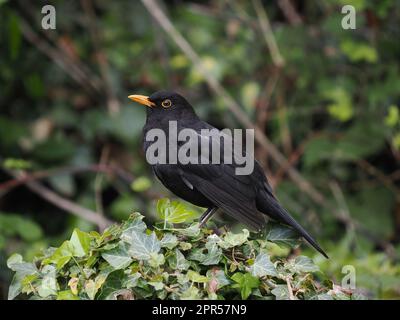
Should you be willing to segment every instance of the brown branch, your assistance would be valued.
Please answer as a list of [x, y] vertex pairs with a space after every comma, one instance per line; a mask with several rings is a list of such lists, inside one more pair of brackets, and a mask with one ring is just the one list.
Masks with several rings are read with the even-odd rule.
[[[85, 220], [93, 223], [97, 225], [100, 230], [102, 230], [112, 223], [111, 221], [104, 217], [100, 215], [96, 212], [89, 209], [83, 207], [68, 199], [62, 197], [56, 193], [39, 183], [35, 181], [29, 181], [24, 184], [33, 192], [50, 203], [63, 210], [70, 214], [74, 215]], [[6, 170], [7, 173], [18, 179], [19, 174], [15, 173], [10, 170]]]
[[46, 41], [40, 38], [39, 35], [34, 32], [32, 27], [20, 16], [20, 25], [23, 36], [33, 45], [40, 51], [52, 60], [57, 65], [62, 69], [73, 79], [86, 90], [91, 94], [95, 96], [102, 91], [97, 81], [91, 77], [86, 74], [81, 66], [77, 65], [77, 62], [74, 62], [58, 48], [53, 46]]
[[358, 166], [369, 174], [373, 176], [378, 180], [385, 186], [390, 190], [392, 191], [395, 196], [397, 200], [400, 200], [400, 189], [393, 183], [391, 178], [387, 176], [382, 172], [372, 165], [367, 161], [363, 159], [361, 159], [356, 161], [356, 162]]
[[278, 47], [274, 36], [272, 30], [267, 13], [260, 0], [252, 0], [253, 5], [257, 15], [259, 23], [269, 50], [270, 51], [272, 60], [275, 65], [279, 68], [284, 67], [285, 63], [284, 59], [281, 54]]
[[[7, 181], [0, 184], [0, 192], [4, 193], [9, 191], [14, 188], [32, 181], [44, 179], [54, 175], [58, 175], [66, 173], [73, 174], [90, 171], [94, 172], [113, 173], [118, 171], [113, 166], [95, 164], [91, 165], [79, 167], [65, 167], [48, 170], [38, 171], [31, 173], [26, 173], [22, 176], [18, 176], [13, 179]], [[124, 181], [128, 178], [125, 176]], [[121, 173], [118, 175], [122, 177]], [[132, 180], [128, 180], [129, 183]]]
[[[269, 76], [264, 88], [261, 93], [258, 99], [257, 107], [256, 112], [256, 124], [259, 129], [263, 132], [265, 132], [267, 128], [268, 117], [269, 115], [268, 111], [270, 106], [272, 96], [278, 82], [280, 75], [280, 69], [275, 68], [273, 71], [271, 76]], [[257, 157], [260, 161], [260, 163], [265, 170], [268, 166], [268, 151], [264, 148], [258, 148], [257, 153]]]
[[278, 5], [287, 19], [291, 25], [296, 26], [300, 25], [304, 22], [303, 21], [301, 17], [297, 12], [290, 0], [278, 0]]

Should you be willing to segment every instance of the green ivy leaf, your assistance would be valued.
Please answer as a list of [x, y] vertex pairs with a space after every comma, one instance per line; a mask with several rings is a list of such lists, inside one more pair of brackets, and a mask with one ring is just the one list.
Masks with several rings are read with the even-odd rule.
[[297, 256], [294, 261], [294, 265], [293, 269], [297, 272], [300, 273], [315, 272], [319, 271], [319, 267], [316, 265], [314, 263], [309, 257], [303, 256]]
[[129, 243], [130, 243], [129, 254], [134, 258], [140, 260], [148, 260], [151, 258], [151, 254], [158, 253], [161, 248], [161, 245], [154, 232], [149, 235], [141, 232], [132, 231], [130, 234]]
[[168, 223], [181, 223], [190, 221], [197, 217], [197, 213], [193, 211], [188, 209], [183, 203], [176, 201], [171, 201], [166, 198], [158, 200], [157, 205], [157, 210], [159, 217]]
[[74, 229], [73, 233], [70, 240], [70, 243], [73, 248], [73, 255], [76, 257], [82, 257], [89, 254], [91, 237], [88, 233], [81, 231], [78, 229]]
[[275, 267], [273, 263], [271, 261], [269, 255], [268, 255], [264, 253], [259, 253], [261, 254], [258, 254], [253, 264], [250, 268], [250, 271], [252, 275], [257, 277], [272, 276], [277, 276], [277, 272]]
[[58, 270], [59, 269], [60, 269], [70, 261], [74, 254], [74, 246], [67, 240], [68, 241], [64, 241], [62, 245], [54, 251], [54, 253], [48, 258], [43, 261], [44, 264], [47, 264], [52, 263], [56, 265]]
[[198, 283], [206, 283], [208, 282], [208, 278], [205, 276], [200, 275], [198, 272], [191, 270], [190, 269], [187, 273], [187, 275], [190, 281]]
[[185, 259], [185, 257], [181, 252], [179, 249], [175, 249], [174, 253], [175, 254], [171, 256], [169, 260], [170, 267], [175, 270], [183, 271], [188, 269], [190, 265], [189, 261]]
[[246, 300], [250, 295], [253, 289], [258, 288], [259, 284], [260, 283], [258, 278], [253, 276], [249, 273], [245, 273], [245, 274], [238, 272], [231, 277], [231, 279], [238, 284], [234, 285], [240, 289], [240, 291], [242, 299]]
[[217, 242], [218, 244], [218, 240], [215, 240], [219, 237], [208, 236], [205, 246], [208, 252], [207, 253], [204, 257], [202, 261], [200, 261], [201, 264], [206, 265], [214, 265], [218, 264], [222, 257], [222, 250], [218, 247]]
[[62, 291], [59, 291], [57, 294], [57, 300], [79, 300], [79, 298], [70, 291], [72, 290], [66, 290]]
[[293, 247], [297, 244], [298, 244], [299, 236], [295, 230], [289, 227], [281, 225], [282, 224], [274, 224], [270, 230], [269, 231], [266, 237], [266, 240], [277, 244], [281, 244]]
[[132, 214], [124, 227], [124, 230], [121, 236], [121, 239], [128, 242], [132, 241], [131, 237], [132, 239], [131, 233], [134, 232], [144, 232], [146, 229], [146, 224], [141, 220], [143, 220], [143, 216], [137, 212]]
[[165, 263], [165, 258], [163, 254], [151, 253], [150, 254], [150, 258], [148, 261], [149, 265], [153, 268], [157, 268]]
[[56, 274], [56, 268], [51, 265], [47, 265], [43, 268], [42, 273], [44, 275], [42, 279], [41, 283], [38, 289], [38, 293], [40, 297], [45, 298], [46, 298], [52, 295], [57, 295], [58, 283], [57, 285]]
[[186, 228], [182, 229], [173, 229], [173, 230], [182, 235], [192, 238], [199, 236], [200, 232], [199, 223], [193, 223], [193, 224]]
[[178, 240], [176, 236], [170, 233], [165, 233], [163, 237], [160, 242], [162, 248], [166, 248], [171, 250], [172, 249], [178, 245]]
[[128, 245], [129, 244], [120, 242], [116, 248], [104, 252], [100, 255], [116, 270], [126, 268], [132, 261], [132, 259], [128, 252]]
[[226, 234], [218, 244], [224, 249], [228, 249], [236, 246], [240, 246], [241, 245], [247, 241], [249, 236], [249, 232], [247, 229], [243, 229], [241, 233], [237, 233], [227, 232]]
[[277, 285], [271, 292], [276, 298], [276, 300], [289, 300], [290, 298], [288, 289], [287, 285]]
[[199, 289], [193, 286], [191, 286], [182, 293], [180, 297], [181, 300], [198, 300], [201, 298]]

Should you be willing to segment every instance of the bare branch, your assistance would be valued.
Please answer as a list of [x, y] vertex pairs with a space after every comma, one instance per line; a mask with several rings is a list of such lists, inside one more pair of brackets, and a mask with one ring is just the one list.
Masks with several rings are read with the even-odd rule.
[[22, 33], [26, 39], [40, 51], [51, 59], [73, 79], [78, 83], [90, 93], [95, 96], [100, 92], [101, 92], [101, 88], [97, 80], [89, 76], [83, 71], [85, 69], [75, 64], [77, 62], [72, 62], [70, 58], [62, 53], [61, 50], [53, 46], [46, 41], [40, 38], [38, 34], [35, 33], [30, 25], [20, 16], [20, 24]]
[[262, 30], [273, 61], [276, 66], [280, 68], [284, 66], [285, 64], [284, 58], [281, 55], [274, 36], [271, 27], [266, 11], [262, 4], [260, 0], [252, 0], [253, 5], [257, 15], [261, 30]]
[[[100, 215], [96, 212], [81, 206], [72, 201], [62, 197], [56, 193], [49, 189], [44, 186], [38, 182], [34, 181], [30, 181], [25, 184], [30, 190], [38, 195], [50, 203], [63, 210], [70, 214], [74, 215], [92, 223], [96, 224], [101, 231], [113, 222], [104, 217]], [[18, 179], [18, 174], [13, 172], [10, 170], [6, 170], [6, 172]]]
[[296, 26], [300, 25], [304, 22], [303, 21], [301, 17], [298, 13], [293, 5], [290, 0], [278, 0], [278, 5], [287, 19], [291, 25]]

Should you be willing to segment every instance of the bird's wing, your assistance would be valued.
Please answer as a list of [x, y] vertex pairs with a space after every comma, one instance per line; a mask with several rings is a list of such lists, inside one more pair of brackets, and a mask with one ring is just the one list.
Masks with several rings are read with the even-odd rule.
[[215, 206], [220, 208], [226, 213], [243, 223], [256, 230], [260, 230], [265, 224], [265, 216], [258, 211], [255, 204], [255, 199], [256, 195], [254, 183], [250, 176], [240, 175], [235, 175], [235, 165], [227, 164], [187, 164], [185, 165], [179, 164], [181, 178], [189, 182], [197, 191], [201, 193], [212, 202]]

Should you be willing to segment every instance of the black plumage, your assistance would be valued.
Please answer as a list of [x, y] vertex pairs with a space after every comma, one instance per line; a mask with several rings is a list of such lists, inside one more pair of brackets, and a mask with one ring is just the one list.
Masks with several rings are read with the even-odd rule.
[[[179, 197], [198, 206], [208, 208], [201, 218], [202, 224], [206, 221], [219, 209], [255, 230], [259, 230], [263, 228], [266, 222], [265, 215], [292, 227], [318, 251], [326, 257], [325, 253], [313, 238], [279, 203], [274, 195], [265, 175], [258, 162], [254, 160], [254, 169], [250, 175], [237, 175], [235, 169], [239, 165], [224, 163], [222, 158], [220, 164], [183, 164], [179, 163], [171, 164], [168, 160], [169, 154], [166, 154], [167, 164], [152, 164], [154, 172], [163, 185]], [[157, 128], [164, 131], [168, 140], [170, 121], [176, 121], [178, 133], [181, 129], [189, 128], [195, 130], [199, 139], [206, 139], [201, 134], [201, 129], [217, 129], [198, 118], [192, 107], [183, 97], [176, 93], [165, 91], [159, 91], [149, 97], [138, 95], [128, 96], [132, 100], [148, 106], [146, 123], [143, 129], [144, 137], [143, 145], [146, 152], [153, 142], [147, 141], [145, 137], [149, 130]]]

